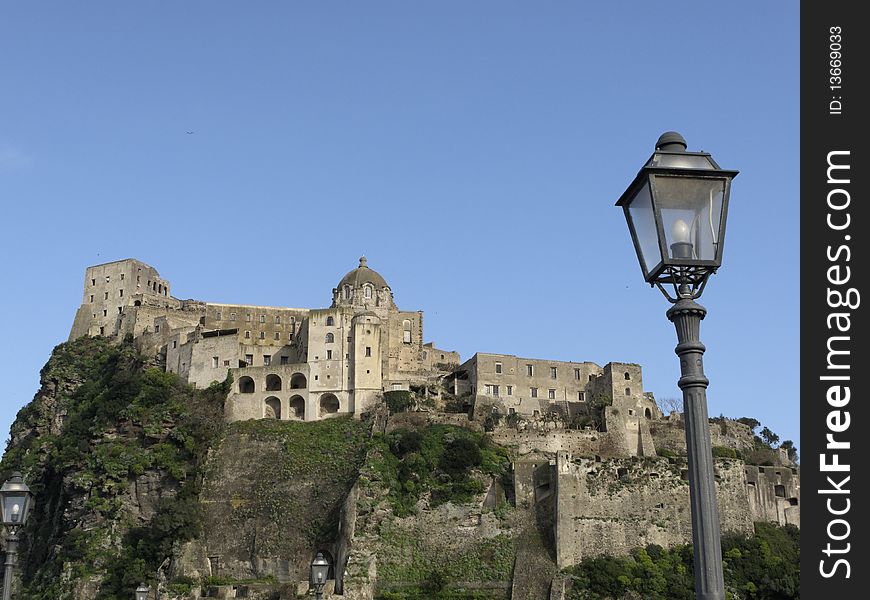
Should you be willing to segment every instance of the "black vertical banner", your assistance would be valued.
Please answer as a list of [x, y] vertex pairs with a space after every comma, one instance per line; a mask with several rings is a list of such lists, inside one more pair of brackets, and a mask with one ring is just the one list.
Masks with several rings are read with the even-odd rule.
[[801, 590], [803, 599], [831, 598], [846, 599], [870, 597], [870, 564], [867, 550], [870, 538], [866, 525], [870, 484], [870, 469], [864, 461], [870, 460], [870, 427], [867, 361], [870, 338], [866, 327], [867, 297], [867, 239], [870, 233], [867, 208], [870, 171], [865, 114], [870, 108], [865, 90], [870, 63], [870, 24], [859, 16], [860, 2], [802, 2], [801, 9], [801, 482]]

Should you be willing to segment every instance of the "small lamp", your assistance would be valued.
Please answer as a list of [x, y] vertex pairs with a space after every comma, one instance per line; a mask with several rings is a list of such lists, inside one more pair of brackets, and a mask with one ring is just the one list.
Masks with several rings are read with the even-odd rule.
[[144, 583], [140, 583], [140, 584], [135, 591], [136, 600], [147, 600], [148, 596], [150, 592], [150, 587]]
[[321, 552], [318, 552], [310, 567], [310, 585], [315, 587], [321, 590], [327, 579], [330, 566], [329, 562], [324, 558]]
[[32, 502], [32, 494], [19, 472], [14, 472], [10, 478], [0, 487], [0, 511], [2, 511], [2, 521], [4, 525], [15, 527], [23, 526], [28, 518]]

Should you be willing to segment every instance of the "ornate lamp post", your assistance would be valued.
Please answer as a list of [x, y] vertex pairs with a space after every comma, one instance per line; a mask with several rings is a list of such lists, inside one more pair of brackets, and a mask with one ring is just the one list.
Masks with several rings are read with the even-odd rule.
[[7, 530], [6, 547], [6, 556], [4, 577], [3, 600], [9, 600], [11, 596], [12, 576], [13, 570], [17, 560], [18, 531], [26, 522], [32, 503], [32, 494], [23, 479], [20, 473], [16, 472], [0, 487], [0, 511], [2, 511], [2, 521]]
[[310, 567], [310, 585], [315, 591], [317, 600], [323, 600], [323, 588], [327, 580], [330, 566], [329, 562], [323, 557], [322, 553], [318, 552]]
[[150, 592], [150, 587], [144, 583], [140, 583], [140, 584], [135, 591], [135, 596], [136, 600], [147, 600], [148, 596]]
[[[707, 152], [686, 152], [686, 142], [678, 132], [667, 132], [658, 139], [655, 151], [617, 202], [623, 208], [645, 280], [658, 288], [673, 305], [666, 315], [676, 327], [678, 342], [675, 350], [680, 359], [681, 371], [679, 386], [683, 392], [688, 460], [694, 555], [695, 587], [697, 600], [725, 600], [720, 540], [720, 525], [715, 486], [706, 397], [708, 381], [703, 372], [703, 354], [706, 347], [699, 341], [700, 323], [707, 311], [695, 301], [702, 293], [710, 276], [721, 264], [731, 181], [739, 172], [722, 170]], [[674, 297], [667, 292], [666, 285], [673, 286]]]

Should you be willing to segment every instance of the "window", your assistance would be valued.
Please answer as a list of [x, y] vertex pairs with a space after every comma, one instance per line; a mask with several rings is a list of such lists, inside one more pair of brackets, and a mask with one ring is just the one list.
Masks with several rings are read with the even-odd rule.
[[259, 338], [260, 340], [264, 340], [265, 338], [265, 333], [264, 331], [260, 331], [259, 334]]
[[281, 356], [280, 359], [280, 363], [281, 365], [285, 365], [289, 364], [289, 357], [287, 356]]
[[538, 388], [534, 387], [530, 388], [530, 396], [533, 398], [537, 398], [538, 396]]
[[334, 343], [334, 334], [330, 332], [326, 334], [325, 343], [329, 344]]
[[90, 304], [94, 302], [94, 296], [92, 293], [89, 297]]
[[252, 315], [250, 314], [246, 314], [246, 322], [251, 322], [252, 320]]
[[509, 385], [507, 387], [507, 394], [508, 396], [512, 396], [512, 387], [513, 386]]
[[104, 335], [104, 327], [101, 326], [99, 329], [99, 335]]
[[491, 395], [491, 388], [492, 386], [488, 384], [485, 384], [485, 394], [487, 395]]
[[410, 320], [403, 320], [403, 342], [407, 344], [411, 344], [411, 324]]
[[280, 324], [281, 322], [281, 317], [278, 315], [277, 314], [274, 318], [275, 325], [276, 324]]
[[158, 324], [156, 324], [155, 327], [155, 333], [159, 333], [160, 329], [160, 325]]
[[327, 350], [327, 359], [332, 359], [332, 350]]
[[215, 320], [219, 321], [222, 320], [222, 314], [221, 312], [217, 312], [215, 318]]
[[107, 275], [105, 278], [106, 283], [109, 283], [110, 281], [110, 276]]
[[352, 289], [349, 285], [345, 285], [343, 288], [343, 295], [345, 299], [350, 299], [352, 295]]
[[577, 368], [575, 368], [574, 371], [576, 380], [580, 380], [581, 378], [581, 369]]
[[105, 293], [104, 291], [104, 299], [107, 300], [108, 298], [108, 296], [109, 294], [107, 290]]
[[119, 289], [119, 297], [123, 297], [124, 293], [124, 291], [123, 289]]
[[371, 286], [365, 286], [364, 289], [364, 297], [367, 298], [371, 298], [372, 296], [372, 290]]
[[588, 377], [588, 381], [592, 381], [593, 379], [593, 375], [589, 375]]
[[251, 354], [246, 354], [245, 357], [245, 361], [247, 365], [248, 366], [252, 366], [253, 362], [253, 355]]
[[274, 338], [275, 340], [279, 340], [280, 338], [280, 332], [275, 332], [274, 334]]
[[264, 366], [270, 366], [271, 364], [271, 355], [264, 355], [263, 358], [263, 362]]
[[206, 317], [204, 316], [203, 316], [199, 318], [199, 324], [201, 325], [205, 325], [206, 321]]
[[367, 357], [371, 357], [372, 355], [370, 346], [367, 346], [365, 349], [365, 356]]
[[95, 279], [91, 279], [91, 285], [94, 286], [95, 286]]
[[236, 321], [236, 314], [235, 312], [231, 312], [230, 315], [230, 321]]
[[526, 365], [527, 372], [527, 376], [532, 377], [534, 374], [534, 369], [533, 365], [529, 364]]
[[555, 399], [556, 390], [554, 389], [549, 389], [548, 392], [548, 399]]
[[630, 376], [629, 372], [625, 372], [624, 375], [624, 379], [626, 380], [630, 380]]
[[125, 279], [125, 275], [126, 274], [122, 273], [120, 275], [120, 280], [124, 281], [123, 280]]
[[630, 388], [625, 388], [625, 394], [626, 396], [630, 396], [631, 393]]
[[230, 363], [230, 360], [225, 360], [224, 359], [223, 364], [225, 367], [229, 367]]
[[497, 374], [501, 374], [502, 372], [502, 363], [500, 362], [496, 362], [495, 365], [495, 371]]
[[578, 394], [578, 401], [583, 402], [585, 402], [585, 394], [583, 391], [579, 391]]
[[107, 315], [107, 309], [104, 309], [103, 312], [103, 316], [106, 317]]
[[492, 385], [492, 394], [494, 397], [498, 397], [499, 395], [499, 385]]
[[260, 323], [265, 323], [266, 319], [266, 316], [261, 314], [260, 317]]
[[516, 412], [514, 408], [509, 408], [508, 411], [509, 411], [509, 415], [514, 415]]
[[177, 348], [177, 340], [173, 340], [173, 341], [172, 345], [173, 349]]
[[215, 356], [213, 356], [212, 359], [212, 368], [217, 368], [219, 365], [219, 357]]
[[244, 335], [245, 339], [250, 339], [251, 337], [251, 332], [246, 330]]
[[557, 377], [557, 368], [555, 367], [550, 367], [550, 375], [552, 379], [556, 379]]
[[326, 326], [334, 326], [334, 318], [330, 316], [328, 316], [326, 322]]
[[119, 306], [118, 309], [118, 313], [121, 314], [122, 314], [123, 310], [123, 308]]
[[398, 383], [392, 383], [391, 386], [391, 390], [395, 390], [394, 391], [403, 389], [402, 388], [402, 384]]

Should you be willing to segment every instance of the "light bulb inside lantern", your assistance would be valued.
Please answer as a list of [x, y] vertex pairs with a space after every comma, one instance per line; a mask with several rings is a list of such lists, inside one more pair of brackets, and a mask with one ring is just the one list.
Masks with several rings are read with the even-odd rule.
[[20, 505], [18, 504], [14, 504], [12, 508], [12, 521], [16, 522], [19, 520], [20, 516]]
[[690, 229], [687, 223], [681, 219], [677, 219], [673, 224], [671, 228], [671, 234], [672, 242], [670, 245], [672, 258], [679, 259], [693, 259], [693, 247], [690, 241]]
[[677, 219], [672, 226], [671, 232], [673, 243], [688, 243], [690, 239], [690, 230], [688, 225], [683, 219]]

